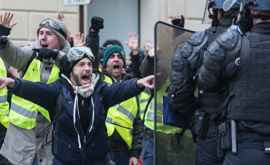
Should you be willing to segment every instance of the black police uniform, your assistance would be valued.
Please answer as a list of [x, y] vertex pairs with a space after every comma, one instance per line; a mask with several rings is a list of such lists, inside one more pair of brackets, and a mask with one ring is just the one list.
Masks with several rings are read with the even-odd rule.
[[229, 89], [229, 95], [224, 104], [226, 108], [226, 119], [236, 121], [237, 126], [236, 129], [237, 135], [235, 140], [237, 141], [237, 153], [232, 153], [230, 146], [226, 152], [225, 159], [223, 163], [225, 165], [252, 165], [257, 164], [264, 165], [269, 164], [270, 160], [270, 117], [269, 119], [270, 113], [269, 109], [270, 105], [270, 92], [269, 88], [270, 78], [270, 23], [265, 22], [265, 23], [256, 24], [245, 36], [241, 36], [238, 30], [232, 28], [220, 36], [216, 41], [211, 44], [205, 54], [204, 61], [199, 73], [199, 84], [206, 89], [204, 90], [215, 91], [224, 84], [228, 83]]
[[[191, 38], [186, 42], [182, 48], [178, 48], [176, 51], [172, 61], [172, 83], [169, 90], [169, 94], [171, 99], [171, 106], [172, 110], [177, 112], [176, 114], [189, 118], [189, 122], [184, 125], [190, 125], [192, 116], [192, 112], [196, 111], [195, 120], [195, 134], [197, 135], [196, 142], [197, 140], [196, 151], [196, 164], [201, 165], [215, 165], [222, 164], [222, 158], [218, 156], [217, 149], [217, 125], [216, 118], [221, 110], [220, 106], [221, 106], [226, 96], [226, 92], [222, 87], [219, 91], [211, 92], [198, 90], [201, 91], [197, 97], [193, 94], [196, 89], [196, 86], [198, 71], [203, 61], [203, 56], [204, 52], [212, 41], [213, 41], [221, 34], [226, 31], [231, 24], [231, 21], [227, 21], [217, 26], [213, 26], [204, 31], [193, 34]], [[201, 117], [206, 117], [201, 121]]]

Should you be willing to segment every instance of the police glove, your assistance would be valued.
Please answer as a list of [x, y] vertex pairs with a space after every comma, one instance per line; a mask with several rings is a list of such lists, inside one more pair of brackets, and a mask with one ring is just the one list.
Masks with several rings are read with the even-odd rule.
[[8, 36], [10, 33], [11, 28], [6, 27], [2, 25], [0, 25], [0, 36]]
[[180, 18], [176, 18], [171, 21], [172, 24], [176, 26], [183, 27], [184, 27], [185, 23], [185, 19], [183, 15], [182, 14]]
[[99, 30], [104, 28], [104, 19], [102, 17], [94, 16], [93, 18], [92, 16], [91, 23], [91, 27], [90, 28], [96, 31], [100, 31]]
[[34, 56], [35, 56], [40, 60], [45, 60], [54, 59], [54, 61], [57, 57], [59, 53], [59, 51], [55, 49], [44, 48], [40, 48], [38, 49], [33, 49]]

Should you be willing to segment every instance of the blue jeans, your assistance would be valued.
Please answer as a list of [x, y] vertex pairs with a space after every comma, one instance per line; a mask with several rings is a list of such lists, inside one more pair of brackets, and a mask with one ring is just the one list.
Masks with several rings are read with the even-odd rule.
[[143, 159], [143, 165], [153, 165], [153, 154], [154, 150], [153, 146], [154, 148], [153, 143], [153, 138], [144, 138], [143, 140], [143, 144], [142, 155], [141, 155]]

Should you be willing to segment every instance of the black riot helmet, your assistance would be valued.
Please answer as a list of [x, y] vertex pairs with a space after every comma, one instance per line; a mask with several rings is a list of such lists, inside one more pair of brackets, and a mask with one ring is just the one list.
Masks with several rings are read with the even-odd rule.
[[245, 33], [246, 32], [250, 31], [253, 26], [253, 19], [255, 18], [266, 19], [270, 19], [270, 0], [241, 0], [240, 15], [241, 15], [239, 21], [238, 21], [240, 29]]
[[208, 8], [219, 9], [223, 9], [223, 6], [224, 0], [208, 0]]
[[[268, 0], [241, 0], [241, 5], [244, 6], [248, 6], [252, 8], [252, 10], [260, 11], [265, 12], [270, 12], [270, 1]], [[225, 0], [223, 7], [224, 11], [228, 10], [236, 4], [240, 4], [239, 0]]]
[[241, 0], [225, 0], [223, 4], [223, 9], [226, 13], [227, 12], [233, 9], [237, 9], [238, 10], [240, 6]]
[[206, 14], [208, 10], [208, 16], [212, 21], [212, 26], [217, 26], [218, 24], [218, 11], [222, 10], [223, 12], [223, 6], [224, 0], [207, 0], [206, 3], [203, 19], [203, 22], [205, 22], [206, 18]]
[[248, 5], [252, 6], [252, 10], [260, 11], [265, 12], [270, 12], [270, 1], [268, 0], [242, 0], [243, 5]]

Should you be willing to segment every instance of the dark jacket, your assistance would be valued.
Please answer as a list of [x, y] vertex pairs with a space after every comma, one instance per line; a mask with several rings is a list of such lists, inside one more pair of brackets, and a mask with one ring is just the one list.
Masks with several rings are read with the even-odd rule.
[[[114, 134], [109, 138], [109, 143], [112, 152], [117, 152], [121, 151], [125, 152], [127, 151], [129, 156], [131, 157], [132, 156], [139, 158], [142, 149], [143, 125], [144, 125], [142, 120], [140, 118], [140, 105], [139, 107], [140, 102], [137, 101], [139, 101], [139, 97], [137, 94], [136, 98], [138, 111], [135, 118], [133, 122], [133, 127], [131, 130], [133, 139], [132, 142], [132, 146], [129, 150], [127, 145], [121, 137], [115, 130]], [[111, 79], [112, 83], [113, 84], [119, 82], [110, 76], [109, 75], [104, 73], [102, 77], [103, 82], [106, 76], [107, 77]], [[124, 78], [120, 81], [128, 80], [132, 78], [132, 75], [126, 74], [122, 77]]]
[[[269, 94], [268, 90], [269, 72], [266, 64], [269, 59], [267, 55], [269, 48], [267, 47], [269, 42], [270, 34], [269, 28], [270, 24], [266, 22], [264, 23], [256, 24], [245, 36], [241, 36], [238, 30], [230, 29], [209, 46], [204, 55], [205, 56], [204, 61], [199, 73], [199, 79], [198, 83], [207, 90], [215, 91], [222, 85], [227, 82], [229, 87], [229, 95], [225, 103], [227, 112], [227, 118], [237, 120], [239, 124], [239, 130], [247, 131], [252, 133], [256, 132], [263, 135], [270, 135], [269, 117]], [[249, 46], [245, 47], [245, 40], [249, 42]], [[240, 63], [236, 61], [240, 59]]]
[[[129, 98], [139, 94], [141, 90], [136, 84], [136, 80], [133, 79], [114, 84], [110, 86], [101, 81], [96, 82], [94, 93], [87, 99], [90, 103], [91, 97], [93, 98], [93, 104], [91, 103], [89, 108], [90, 114], [93, 114], [91, 109], [94, 109], [94, 122], [92, 132], [89, 125], [88, 131], [83, 131], [82, 125], [76, 126], [78, 134], [76, 132], [73, 122], [73, 116], [74, 94], [73, 89], [67, 82], [67, 81], [61, 78], [54, 83], [49, 85], [41, 83], [37, 83], [21, 80], [16, 80], [16, 85], [12, 90], [13, 93], [32, 101], [40, 105], [49, 110], [51, 118], [54, 119], [54, 125], [55, 129], [54, 134], [53, 150], [57, 164], [55, 160], [54, 165], [94, 165], [98, 162], [105, 162], [105, 157], [108, 149], [107, 142], [107, 136], [105, 126], [106, 111], [109, 107]], [[81, 145], [81, 150], [79, 147], [78, 135], [80, 135]], [[93, 121], [92, 117], [89, 118], [89, 124]], [[79, 119], [77, 116], [79, 122], [83, 117], [82, 115]]]
[[133, 77], [142, 77], [140, 69], [141, 64], [145, 56], [143, 51], [140, 50], [138, 53], [139, 54], [133, 54], [132, 52], [129, 54], [130, 58], [130, 62], [131, 62], [127, 67], [127, 73], [133, 75]]
[[94, 70], [97, 71], [98, 71], [101, 55], [100, 56], [99, 50], [100, 42], [99, 31], [97, 31], [89, 29], [89, 31], [86, 37], [86, 46], [90, 48], [93, 53], [95, 57], [95, 61], [93, 65]]

